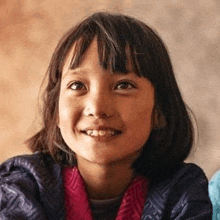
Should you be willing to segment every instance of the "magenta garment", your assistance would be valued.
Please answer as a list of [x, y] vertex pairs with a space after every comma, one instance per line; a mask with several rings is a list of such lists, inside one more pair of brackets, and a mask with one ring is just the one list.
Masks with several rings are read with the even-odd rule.
[[[64, 185], [65, 199], [66, 219], [69, 220], [81, 219], [84, 220], [92, 220], [92, 213], [90, 208], [88, 195], [85, 188], [85, 184], [76, 166], [73, 168], [63, 168], [63, 179]], [[125, 192], [123, 196], [122, 201], [117, 214], [116, 220], [126, 220], [124, 219], [140, 220], [141, 218], [147, 193], [148, 181], [142, 177], [138, 176], [133, 179], [127, 190]]]

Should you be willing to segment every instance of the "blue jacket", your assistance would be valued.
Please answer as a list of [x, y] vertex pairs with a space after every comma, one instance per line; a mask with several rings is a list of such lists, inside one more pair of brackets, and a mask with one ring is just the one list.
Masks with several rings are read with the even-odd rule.
[[209, 196], [211, 200], [213, 207], [213, 215], [212, 220], [220, 220], [220, 170], [217, 170], [219, 171], [215, 173], [209, 183]]
[[[36, 153], [32, 155], [19, 156], [8, 160], [0, 166], [0, 220], [47, 220], [65, 220], [64, 194], [62, 180], [62, 170], [60, 165], [55, 163], [51, 157], [46, 154]], [[142, 216], [142, 220], [190, 220], [212, 220], [212, 206], [208, 194], [208, 182], [206, 176], [200, 168], [194, 164], [184, 164], [173, 177], [157, 184], [151, 185], [148, 194]]]

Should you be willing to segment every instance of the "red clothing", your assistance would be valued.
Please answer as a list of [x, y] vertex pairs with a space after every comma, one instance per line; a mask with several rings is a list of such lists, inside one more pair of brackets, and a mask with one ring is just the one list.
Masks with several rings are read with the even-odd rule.
[[[92, 213], [90, 208], [88, 195], [86, 192], [85, 184], [77, 168], [76, 167], [72, 168], [63, 168], [63, 179], [65, 195], [65, 199], [66, 219], [69, 220], [81, 220], [79, 219], [88, 220], [92, 220]], [[146, 200], [147, 188], [148, 184], [146, 179], [142, 177], [138, 176], [133, 179], [127, 190], [125, 192], [122, 198], [121, 204], [117, 213], [116, 220], [123, 220], [127, 219], [138, 220], [140, 219], [143, 211], [144, 204]]]

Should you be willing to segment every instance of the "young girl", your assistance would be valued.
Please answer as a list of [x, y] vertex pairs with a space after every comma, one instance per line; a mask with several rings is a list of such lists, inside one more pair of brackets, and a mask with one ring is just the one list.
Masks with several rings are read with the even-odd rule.
[[44, 124], [42, 129], [27, 141], [34, 154], [16, 157], [3, 163], [0, 168], [0, 219], [48, 219], [52, 220], [69, 219], [101, 219], [105, 220], [114, 219], [119, 220], [158, 219], [184, 219], [211, 219], [212, 213], [212, 207], [208, 195], [208, 184], [206, 176], [197, 165], [183, 163], [192, 148], [193, 140], [193, 130], [191, 121], [177, 85], [168, 53], [162, 41], [154, 31], [142, 22], [128, 16], [103, 13], [95, 13], [70, 30], [63, 36], [55, 50], [47, 73], [48, 83], [45, 92], [43, 118]]

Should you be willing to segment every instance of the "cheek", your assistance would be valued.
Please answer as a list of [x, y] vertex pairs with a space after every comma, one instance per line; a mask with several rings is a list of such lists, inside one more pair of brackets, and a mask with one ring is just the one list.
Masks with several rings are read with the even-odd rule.
[[137, 107], [135, 112], [133, 113], [135, 114], [130, 115], [130, 126], [132, 126], [134, 132], [139, 131], [141, 136], [146, 134], [148, 137], [148, 135], [151, 131], [152, 125], [152, 110], [151, 108], [143, 109]]
[[77, 120], [80, 116], [81, 113], [79, 103], [78, 103], [74, 100], [67, 99], [63, 98], [61, 98], [59, 102], [59, 122], [59, 126], [64, 128], [67, 126], [69, 129], [69, 126], [75, 126], [77, 122]]
[[153, 111], [154, 102], [152, 101], [145, 103], [144, 103], [136, 101], [135, 102], [129, 103], [122, 103], [122, 105], [120, 107], [121, 115], [123, 119], [123, 121], [127, 122], [131, 121], [130, 122], [137, 124], [135, 123], [150, 123], [152, 119], [152, 115]]
[[151, 132], [152, 126], [152, 116], [154, 103], [155, 102], [151, 101], [144, 103], [140, 101], [139, 103], [138, 101], [128, 105], [122, 107], [123, 111], [122, 115], [122, 119], [126, 126], [128, 135], [131, 139], [135, 139], [133, 141], [142, 145], [146, 142]]

